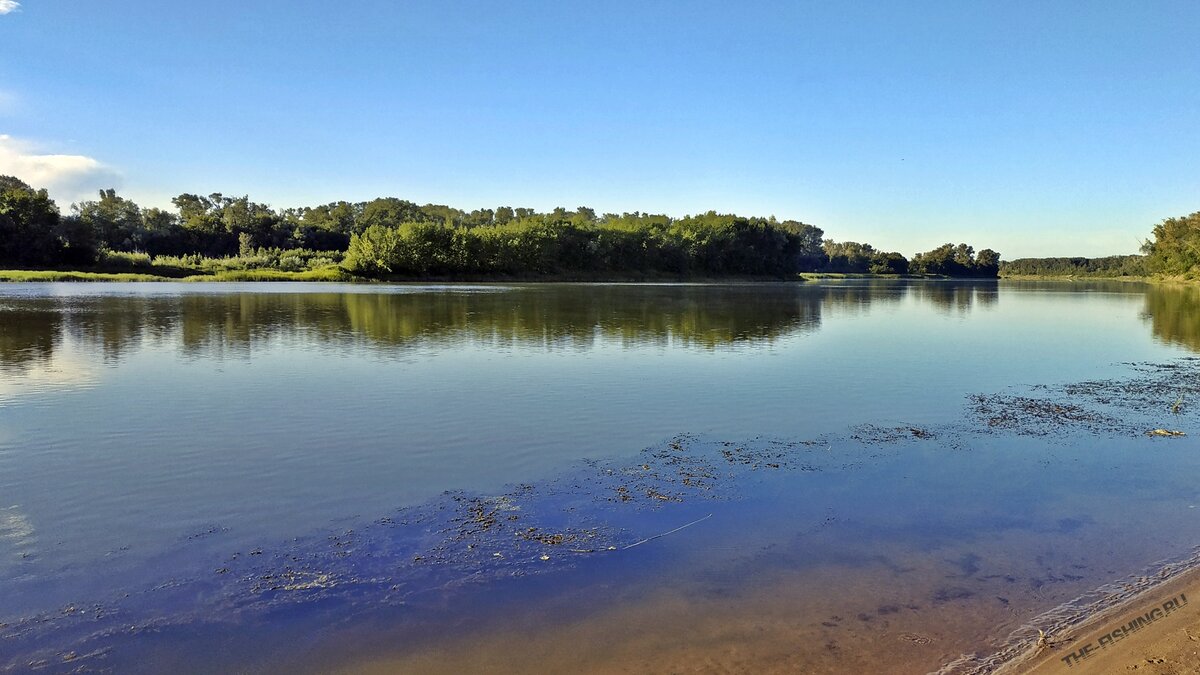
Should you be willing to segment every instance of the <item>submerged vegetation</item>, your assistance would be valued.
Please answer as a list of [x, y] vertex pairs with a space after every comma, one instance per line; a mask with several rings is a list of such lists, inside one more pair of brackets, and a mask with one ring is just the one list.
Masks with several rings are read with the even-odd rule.
[[[865, 424], [806, 437], [741, 439], [680, 434], [626, 456], [579, 459], [561, 471], [483, 493], [455, 490], [367, 517], [351, 516], [297, 536], [230, 536], [230, 528], [213, 524], [183, 536], [188, 554], [169, 567], [150, 559], [113, 583], [71, 590], [56, 606], [19, 606], [0, 623], [0, 638], [7, 647], [0, 668], [115, 670], [146, 662], [145, 641], [176, 647], [200, 634], [245, 630], [303, 631], [314, 621], [356, 621], [365, 613], [404, 607], [430, 626], [462, 622], [461, 612], [437, 613], [444, 605], [489, 609], [481, 597], [510, 589], [504, 581], [520, 579], [521, 602], [539, 602], [536, 577], [569, 574], [603, 579], [585, 590], [603, 592], [618, 573], [646, 570], [643, 545], [694, 537], [687, 550], [719, 540], [732, 555], [688, 567], [721, 584], [721, 602], [729, 596], [727, 578], [747, 578], [745, 550], [766, 549], [795, 567], [848, 559], [854, 568], [879, 567], [885, 584], [916, 569], [896, 564], [896, 552], [927, 549], [923, 539], [911, 548], [893, 549], [895, 539], [911, 539], [914, 528], [895, 529], [897, 504], [919, 504], [916, 527], [942, 541], [933, 555], [949, 566], [929, 575], [904, 576], [904, 595], [846, 597], [842, 586], [830, 585], [822, 603], [849, 603], [850, 612], [797, 614], [786, 629], [827, 637], [808, 641], [812, 650], [828, 650], [828, 636], [897, 637], [888, 623], [904, 608], [915, 613], [927, 606], [931, 624], [941, 625], [948, 603], [1002, 617], [1031, 608], [1052, 608], [1027, 621], [996, 651], [960, 651], [955, 672], [992, 672], [993, 666], [1015, 662], [1035, 646], [1195, 566], [1196, 555], [1160, 563], [1096, 589], [1097, 581], [1112, 577], [1109, 547], [1090, 555], [1043, 556], [1039, 553], [1096, 522], [1075, 504], [1066, 512], [1012, 504], [1014, 490], [963, 489], [961, 481], [994, 481], [994, 467], [971, 468], [1000, 454], [988, 442], [997, 437], [1020, 440], [1018, 454], [1000, 446], [1013, 466], [1007, 471], [1025, 483], [1063, 465], [1086, 476], [1108, 470], [1120, 454], [1094, 459], [1082, 451], [1064, 450], [1056, 439], [1127, 437], [1119, 452], [1141, 455], [1187, 433], [1157, 426], [1169, 413], [1160, 404], [1176, 393], [1200, 394], [1200, 360], [1183, 359], [1172, 362], [1127, 364], [1128, 371], [1110, 379], [975, 394], [960, 412], [937, 426]], [[934, 481], [891, 481], [888, 501], [870, 498], [882, 488], [868, 474], [899, 464]], [[1191, 492], [1183, 471], [1154, 483], [1183, 506]], [[982, 532], [1020, 554], [997, 562], [976, 542]], [[888, 531], [887, 536], [860, 543], [865, 528]], [[905, 632], [899, 639], [929, 645], [929, 637]], [[1108, 493], [1092, 489], [1081, 496], [1099, 504]], [[769, 532], [769, 539], [741, 539], [743, 531]], [[755, 605], [751, 630], [760, 634], [762, 613]], [[931, 663], [955, 652], [940, 648], [927, 654]], [[1170, 421], [1193, 425], [1197, 415], [1190, 411]], [[1088, 531], [1092, 541], [1111, 537], [1112, 530]], [[550, 593], [560, 593], [562, 577], [550, 577]], [[282, 615], [304, 619], [294, 624], [277, 624]], [[967, 531], [968, 542], [956, 545], [953, 535]], [[804, 585], [799, 591], [810, 598], [818, 586]], [[805, 499], [790, 499], [802, 485]], [[1113, 413], [1128, 421], [1112, 426]]]
[[[0, 177], [0, 266], [32, 270], [84, 270], [95, 273], [132, 273], [151, 277], [256, 280], [261, 279], [440, 278], [623, 279], [760, 277], [793, 278], [799, 273], [922, 275], [995, 278], [1000, 255], [987, 248], [978, 252], [966, 244], [948, 244], [909, 259], [900, 253], [879, 250], [866, 243], [827, 240], [822, 229], [800, 221], [709, 212], [680, 218], [646, 213], [599, 214], [589, 207], [543, 211], [505, 206], [468, 211], [438, 204], [420, 204], [391, 197], [356, 203], [341, 201], [313, 207], [276, 209], [241, 196], [181, 194], [173, 199], [175, 211], [143, 207], [109, 189], [100, 192], [97, 200], [73, 204], [65, 216], [44, 190], [38, 190], [13, 177]], [[39, 278], [37, 274], [20, 272], [8, 278]]]

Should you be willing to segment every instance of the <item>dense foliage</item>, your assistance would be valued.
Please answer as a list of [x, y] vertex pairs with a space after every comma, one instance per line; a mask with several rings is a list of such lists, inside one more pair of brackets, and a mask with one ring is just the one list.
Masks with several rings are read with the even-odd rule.
[[97, 251], [97, 241], [89, 228], [74, 220], [61, 218], [59, 211], [44, 189], [36, 190], [18, 179], [8, 176], [0, 176], [0, 262], [8, 264], [40, 266], [62, 263], [73, 264], [86, 264], [94, 259]]
[[909, 261], [900, 253], [878, 251], [869, 244], [854, 242], [838, 242], [826, 239], [821, 247], [825, 257], [825, 270], [831, 272], [887, 274], [906, 274], [909, 270]]
[[991, 249], [983, 249], [976, 254], [972, 246], [964, 244], [956, 245], [948, 243], [927, 252], [916, 254], [909, 263], [909, 268], [913, 273], [966, 277], [993, 278], [998, 276], [1000, 263], [999, 254]]
[[1200, 276], [1200, 211], [1186, 216], [1166, 219], [1154, 227], [1153, 232], [1154, 239], [1143, 244], [1143, 252], [1147, 254], [1146, 264], [1152, 272], [1168, 275]]
[[1108, 277], [1143, 276], [1147, 274], [1146, 259], [1140, 255], [1124, 255], [1095, 258], [1075, 257], [1027, 258], [1001, 262], [1000, 273], [1005, 276], [1054, 276], [1077, 277]]
[[276, 209], [241, 196], [182, 194], [172, 199], [176, 211], [142, 207], [111, 189], [100, 191], [97, 199], [72, 205], [70, 214], [62, 215], [44, 190], [35, 190], [15, 178], [0, 177], [0, 265], [128, 270], [171, 276], [197, 271], [208, 274], [273, 270], [306, 273], [340, 267], [356, 275], [409, 277], [450, 276], [593, 277], [643, 275], [670, 277], [784, 276], [802, 272], [901, 274], [911, 272], [952, 276], [995, 276], [999, 257], [988, 249], [975, 255], [970, 246], [944, 247], [908, 261], [901, 253], [876, 250], [869, 244], [825, 239], [823, 230], [803, 222], [711, 212], [680, 218], [643, 213], [599, 214], [587, 207], [540, 212], [527, 208], [503, 207], [466, 211], [443, 205], [416, 203], [391, 197], [356, 203], [341, 201], [314, 207]]
[[820, 264], [820, 229], [795, 223], [786, 225], [767, 219], [710, 213], [678, 219], [642, 214], [608, 215], [600, 219], [582, 209], [571, 213], [534, 214], [504, 223], [462, 227], [430, 222], [409, 222], [394, 226], [375, 224], [352, 236], [343, 266], [353, 272], [370, 275], [395, 274], [412, 276], [465, 274], [472, 275], [503, 274], [557, 275], [567, 273], [655, 272], [672, 275], [782, 275], [797, 271], [807, 264]]

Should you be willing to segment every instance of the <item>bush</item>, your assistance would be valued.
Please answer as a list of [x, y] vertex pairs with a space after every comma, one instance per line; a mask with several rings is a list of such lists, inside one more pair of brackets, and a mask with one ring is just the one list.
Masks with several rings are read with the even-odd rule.
[[100, 252], [98, 260], [98, 264], [102, 266], [115, 267], [136, 267], [143, 268], [152, 266], [152, 258], [149, 254], [142, 252], [132, 252], [114, 251], [105, 249]]

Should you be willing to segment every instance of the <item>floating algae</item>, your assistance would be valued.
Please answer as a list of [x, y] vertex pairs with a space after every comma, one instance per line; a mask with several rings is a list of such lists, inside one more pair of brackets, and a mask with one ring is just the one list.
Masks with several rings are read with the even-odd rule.
[[1185, 436], [1186, 432], [1170, 430], [1162, 423], [1165, 413], [1177, 419], [1185, 410], [1181, 403], [1185, 395], [1200, 394], [1200, 359], [1190, 357], [1169, 363], [1136, 363], [1124, 364], [1133, 372], [1129, 377], [1087, 381], [1057, 386], [1032, 386], [1029, 392], [978, 394], [969, 397], [969, 408], [977, 421], [990, 432], [1009, 432], [1027, 436], [1071, 435], [1081, 433], [1127, 436]]

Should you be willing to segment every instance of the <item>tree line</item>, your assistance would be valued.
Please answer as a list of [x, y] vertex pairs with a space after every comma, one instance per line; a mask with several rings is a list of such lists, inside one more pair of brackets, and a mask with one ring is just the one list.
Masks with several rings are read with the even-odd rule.
[[1000, 271], [1003, 276], [1051, 276], [1074, 277], [1137, 277], [1146, 276], [1149, 272], [1144, 256], [1135, 254], [1093, 258], [1074, 257], [1023, 258], [1002, 262]]
[[711, 212], [679, 218], [645, 213], [599, 214], [587, 207], [539, 212], [533, 209], [506, 206], [468, 211], [438, 204], [420, 204], [392, 197], [354, 203], [342, 201], [311, 207], [277, 209], [242, 196], [182, 194], [171, 200], [176, 209], [144, 208], [110, 189], [100, 191], [97, 199], [74, 204], [64, 215], [45, 190], [35, 189], [16, 178], [0, 175], [0, 265], [26, 267], [75, 267], [161, 262], [197, 269], [212, 267], [212, 260], [240, 260], [243, 266], [282, 269], [305, 269], [334, 264], [358, 276], [538, 276], [644, 274], [685, 277], [784, 276], [802, 272], [925, 274], [964, 277], [996, 277], [999, 270], [999, 253], [962, 244], [947, 244], [909, 259], [900, 253], [877, 250], [869, 244], [828, 240], [820, 227], [798, 221]]
[[1004, 276], [1134, 277], [1158, 275], [1171, 277], [1200, 278], [1200, 211], [1186, 216], [1167, 218], [1152, 228], [1152, 238], [1144, 241], [1139, 255], [1121, 255], [1093, 258], [1075, 257], [1024, 258], [1003, 262], [999, 272]]

